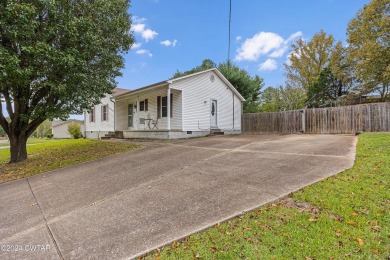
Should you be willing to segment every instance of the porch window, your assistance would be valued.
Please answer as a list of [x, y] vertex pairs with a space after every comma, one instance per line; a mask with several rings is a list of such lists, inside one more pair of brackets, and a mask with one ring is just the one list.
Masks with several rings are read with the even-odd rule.
[[108, 121], [108, 105], [102, 105], [101, 115], [102, 121]]
[[162, 103], [161, 101], [162, 105], [162, 117], [167, 117], [167, 97], [165, 96], [166, 97], [162, 97]]
[[89, 118], [91, 123], [95, 122], [95, 108], [94, 106], [92, 110], [89, 114]]
[[148, 99], [144, 99], [146, 100], [140, 101], [140, 111], [148, 111]]
[[[167, 117], [167, 96], [161, 97], [162, 96], [158, 96], [157, 99], [157, 112], [158, 118], [165, 117]], [[170, 106], [170, 116], [172, 119], [173, 115], [173, 108], [173, 94], [171, 94], [170, 99], [171, 99]]]

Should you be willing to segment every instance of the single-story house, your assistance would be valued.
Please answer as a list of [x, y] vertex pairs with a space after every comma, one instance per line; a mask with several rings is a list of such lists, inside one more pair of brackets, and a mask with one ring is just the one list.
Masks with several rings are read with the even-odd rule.
[[76, 123], [80, 125], [81, 131], [84, 127], [84, 122], [81, 120], [72, 119], [64, 121], [60, 120], [56, 120], [52, 121], [52, 130], [53, 138], [71, 138], [70, 134], [68, 132], [68, 126], [72, 123]]
[[93, 106], [91, 113], [85, 112], [84, 115], [84, 123], [85, 121], [84, 136], [87, 138], [95, 139], [99, 139], [104, 136], [111, 132], [115, 131], [115, 106], [114, 98], [119, 95], [129, 92], [129, 90], [121, 88], [115, 88], [112, 94], [108, 94], [102, 99], [100, 104]]
[[[204, 136], [213, 132], [228, 134], [241, 134], [241, 126], [242, 104], [245, 99], [223, 75], [217, 68], [207, 70], [177, 78], [159, 82], [148, 86], [122, 93], [113, 97], [114, 107], [114, 120], [112, 124], [117, 138], [149, 138], [168, 139]], [[92, 115], [86, 114], [86, 132], [88, 137], [89, 122], [87, 117]]]

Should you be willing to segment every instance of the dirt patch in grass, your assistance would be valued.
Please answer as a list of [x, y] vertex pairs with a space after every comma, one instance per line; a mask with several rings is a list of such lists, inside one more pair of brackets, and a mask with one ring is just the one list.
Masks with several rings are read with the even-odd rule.
[[44, 172], [92, 160], [97, 159], [116, 154], [123, 153], [140, 147], [129, 143], [111, 142], [83, 139], [69, 139], [67, 140], [53, 140], [35, 144], [27, 147], [29, 157], [28, 160], [18, 163], [12, 164], [8, 164], [9, 158], [9, 149], [4, 149], [0, 150], [0, 183], [7, 181], [35, 175]]

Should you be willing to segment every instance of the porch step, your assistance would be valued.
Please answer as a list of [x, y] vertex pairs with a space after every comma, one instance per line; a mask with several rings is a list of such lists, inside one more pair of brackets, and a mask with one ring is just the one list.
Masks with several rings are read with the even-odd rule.
[[109, 132], [107, 132], [109, 133], [104, 135], [106, 136], [102, 136], [101, 139], [107, 139], [116, 138], [116, 133], [111, 131]]
[[210, 135], [224, 135], [224, 132], [221, 131], [221, 129], [210, 129]]

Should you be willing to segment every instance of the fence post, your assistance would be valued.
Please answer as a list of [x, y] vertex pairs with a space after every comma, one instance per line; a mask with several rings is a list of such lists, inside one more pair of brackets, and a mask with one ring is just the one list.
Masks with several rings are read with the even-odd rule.
[[306, 131], [306, 120], [305, 122], [306, 116], [306, 110], [304, 109], [300, 111], [302, 114], [302, 128], [301, 132], [304, 134]]

